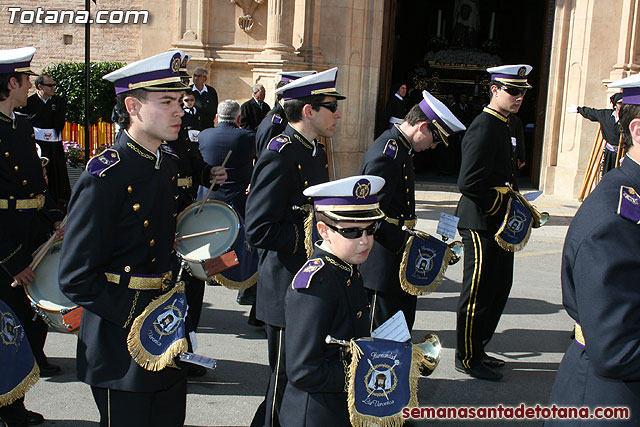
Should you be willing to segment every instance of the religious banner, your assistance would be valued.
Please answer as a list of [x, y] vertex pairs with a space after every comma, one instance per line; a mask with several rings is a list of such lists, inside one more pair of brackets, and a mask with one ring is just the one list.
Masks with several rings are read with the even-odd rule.
[[187, 302], [184, 282], [178, 282], [170, 291], [154, 299], [134, 321], [127, 338], [127, 343], [129, 352], [138, 365], [149, 371], [159, 371], [174, 363], [173, 358], [188, 350], [185, 328], [185, 320], [187, 313]]
[[0, 407], [8, 405], [20, 398], [39, 380], [39, 369], [36, 363], [24, 330], [16, 315], [4, 302], [0, 299], [0, 364], [3, 368], [0, 377]]
[[399, 279], [402, 287], [404, 291], [412, 295], [425, 295], [434, 291], [441, 283], [447, 268], [452, 258], [452, 251], [447, 244], [436, 238], [422, 232], [412, 230], [404, 250], [400, 266]]
[[362, 426], [369, 426], [388, 427], [399, 426], [403, 424], [402, 411], [404, 407], [418, 407], [417, 390], [417, 384], [420, 373], [420, 365], [424, 363], [424, 351], [409, 342], [400, 342], [370, 338], [364, 338], [351, 341], [351, 352], [352, 358], [349, 369], [348, 390], [348, 406], [352, 425], [357, 427]]

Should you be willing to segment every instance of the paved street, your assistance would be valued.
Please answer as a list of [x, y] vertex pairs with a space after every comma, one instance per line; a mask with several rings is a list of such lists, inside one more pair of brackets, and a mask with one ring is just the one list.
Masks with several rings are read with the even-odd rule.
[[[419, 382], [419, 401], [421, 406], [494, 406], [500, 404], [508, 406], [546, 404], [555, 373], [567, 345], [572, 323], [562, 308], [560, 284], [560, 257], [564, 235], [579, 203], [550, 197], [542, 197], [535, 202], [539, 209], [549, 211], [552, 218], [545, 227], [533, 231], [527, 247], [516, 255], [514, 286], [496, 334], [487, 349], [507, 361], [502, 382], [495, 383], [473, 379], [454, 371], [455, 327], [455, 312], [462, 274], [462, 262], [448, 268], [445, 281], [435, 293], [419, 299], [413, 340], [433, 331], [440, 337], [443, 347], [440, 365], [432, 376]], [[198, 335], [199, 347], [197, 352], [217, 359], [217, 368], [203, 377], [189, 382], [186, 426], [247, 426], [264, 393], [268, 375], [266, 341], [263, 330], [247, 325], [248, 307], [238, 305], [235, 300], [236, 292], [220, 287], [208, 287], [205, 296], [205, 306]], [[46, 426], [72, 427], [97, 425], [98, 415], [88, 386], [77, 381], [75, 374], [75, 336], [53, 331], [48, 336], [45, 350], [52, 362], [63, 367], [63, 375], [41, 380], [27, 395], [26, 403], [29, 409], [40, 412], [48, 419]], [[417, 185], [418, 228], [434, 235], [440, 212], [453, 213], [459, 196], [447, 186]], [[492, 420], [472, 424], [483, 426], [500, 426], [514, 422]], [[440, 426], [459, 426], [461, 421], [450, 420], [434, 423]], [[528, 421], [517, 424], [521, 426], [539, 426], [541, 421]], [[411, 425], [427, 425], [427, 421], [415, 422]]]

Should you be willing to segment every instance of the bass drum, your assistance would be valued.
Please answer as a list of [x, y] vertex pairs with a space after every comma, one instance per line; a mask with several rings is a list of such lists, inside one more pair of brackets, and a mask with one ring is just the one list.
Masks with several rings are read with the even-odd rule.
[[56, 240], [49, 249], [39, 264], [34, 268], [35, 279], [27, 285], [22, 286], [31, 302], [32, 307], [43, 319], [47, 324], [59, 330], [66, 332], [74, 332], [79, 326], [80, 316], [74, 316], [73, 314], [81, 314], [82, 309], [68, 299], [62, 292], [59, 285], [58, 276], [62, 240]]
[[[197, 202], [190, 205], [178, 215], [177, 221], [178, 245], [177, 250], [179, 257], [187, 262], [187, 267], [193, 276], [202, 280], [209, 280], [202, 265], [205, 260], [216, 257], [228, 251], [234, 243], [239, 233], [240, 223], [238, 216], [234, 210], [227, 204], [216, 200], [207, 200], [200, 213], [196, 214], [202, 202]], [[224, 230], [213, 233], [207, 232], [223, 229]], [[193, 237], [183, 238], [192, 235], [197, 235]]]

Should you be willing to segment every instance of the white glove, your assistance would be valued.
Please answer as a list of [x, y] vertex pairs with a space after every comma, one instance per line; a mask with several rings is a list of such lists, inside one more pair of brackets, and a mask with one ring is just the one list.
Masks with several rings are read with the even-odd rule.
[[567, 114], [576, 113], [578, 112], [578, 106], [571, 104], [570, 106], [566, 108], [566, 112]]

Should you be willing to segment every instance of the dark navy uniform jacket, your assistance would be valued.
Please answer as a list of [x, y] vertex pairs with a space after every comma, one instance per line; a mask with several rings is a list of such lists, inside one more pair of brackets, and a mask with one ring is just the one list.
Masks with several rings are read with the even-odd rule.
[[324, 343], [327, 335], [343, 340], [368, 336], [368, 298], [359, 272], [356, 267], [343, 261], [334, 255], [316, 246], [313, 254], [295, 277], [286, 294], [286, 368], [288, 380], [280, 412], [280, 421], [283, 426], [350, 426], [345, 387], [345, 366], [339, 355], [342, 349], [340, 345]]
[[[13, 120], [0, 112], [0, 201], [1, 206], [0, 211], [0, 265], [12, 276], [19, 274], [32, 262], [32, 254], [48, 237], [53, 230], [53, 221], [62, 220], [62, 212], [54, 208], [53, 201], [46, 197], [47, 187], [43, 175], [43, 169], [36, 151], [32, 125], [24, 116], [17, 114]], [[36, 209], [16, 210], [16, 199], [33, 199], [39, 195], [43, 198], [44, 204], [40, 210]]]
[[582, 115], [585, 118], [593, 122], [598, 122], [601, 127], [601, 131], [604, 138], [609, 144], [615, 147], [619, 146], [620, 131], [620, 127], [613, 114], [613, 109], [597, 109], [589, 107], [578, 107], [578, 113]]
[[63, 129], [65, 124], [67, 104], [66, 100], [58, 95], [54, 95], [49, 98], [46, 103], [42, 101], [38, 94], [33, 94], [28, 98], [26, 107], [22, 110], [25, 114], [29, 115], [33, 126], [44, 129], [55, 129], [60, 133]]
[[[211, 193], [210, 199], [220, 200], [232, 206], [244, 217], [247, 196], [246, 191], [250, 181], [253, 168], [254, 146], [255, 132], [239, 128], [235, 124], [227, 122], [220, 122], [216, 128], [203, 130], [198, 137], [200, 152], [205, 161], [212, 165], [221, 165], [231, 149], [232, 153], [225, 166], [227, 173], [227, 180]], [[208, 187], [199, 187], [198, 192], [198, 199], [202, 200], [208, 191]]]
[[[185, 378], [184, 370], [169, 368], [156, 372], [144, 370], [132, 359], [127, 349], [127, 336], [132, 322], [152, 300], [162, 294], [162, 290], [137, 290], [128, 288], [131, 276], [160, 276], [169, 271], [173, 257], [173, 245], [176, 227], [177, 155], [164, 143], [158, 153], [151, 152], [130, 138], [126, 131], [121, 136], [113, 146], [91, 160], [76, 185], [71, 198], [59, 271], [60, 287], [69, 299], [84, 308], [77, 349], [77, 367], [79, 380], [94, 386], [128, 391], [149, 392], [163, 390]], [[107, 273], [120, 275], [118, 283], [107, 279]]]
[[[566, 352], [555, 379], [550, 401], [565, 406], [629, 406], [633, 420], [629, 425], [639, 425], [640, 415], [640, 225], [619, 215], [618, 208], [621, 198], [621, 186], [629, 186], [640, 192], [640, 165], [627, 156], [620, 167], [608, 172], [578, 210], [569, 228], [563, 249], [561, 269], [563, 304], [569, 316], [581, 326], [586, 347], [573, 340]], [[583, 425], [577, 422], [560, 425]], [[618, 425], [612, 421], [605, 424]]]
[[307, 259], [304, 242], [303, 214], [293, 208], [312, 203], [310, 198], [303, 196], [304, 188], [329, 181], [327, 157], [322, 144], [309, 142], [289, 124], [282, 134], [272, 139], [257, 161], [251, 180], [251, 192], [247, 200], [246, 221], [246, 233], [249, 244], [258, 249], [259, 257], [258, 273], [260, 280], [257, 292], [257, 317], [269, 325], [285, 328], [284, 307], [284, 295], [294, 275]]
[[464, 135], [461, 147], [463, 153], [461, 167], [457, 183], [462, 195], [458, 203], [456, 214], [459, 218], [458, 228], [463, 229], [483, 230], [496, 232], [503, 220], [507, 199], [491, 187], [501, 187], [514, 182], [514, 172], [511, 158], [512, 150], [510, 130], [507, 124], [507, 117], [486, 106], [481, 114], [476, 117]]
[[386, 131], [375, 140], [365, 155], [360, 174], [380, 176], [385, 179], [385, 184], [378, 194], [378, 199], [382, 210], [390, 219], [397, 220], [399, 225], [392, 224], [387, 221], [383, 221], [375, 237], [375, 242], [369, 257], [359, 268], [364, 277], [365, 287], [372, 290], [398, 293], [403, 291], [400, 286], [399, 279], [399, 268], [407, 235], [401, 228], [405, 220], [415, 220], [415, 182], [413, 160], [410, 143], [396, 125]]
[[[212, 167], [204, 161], [198, 147], [198, 143], [191, 142], [187, 135], [179, 135], [178, 139], [168, 143], [178, 156], [178, 171], [176, 179], [178, 186], [178, 212], [180, 212], [192, 203], [196, 198], [199, 186], [203, 185], [207, 187], [210, 185], [210, 175]], [[183, 122], [183, 128], [185, 127]]]
[[283, 132], [288, 122], [285, 114], [284, 109], [280, 103], [276, 102], [274, 107], [269, 111], [265, 117], [260, 123], [256, 132], [256, 155], [259, 156], [265, 148], [271, 139]]

